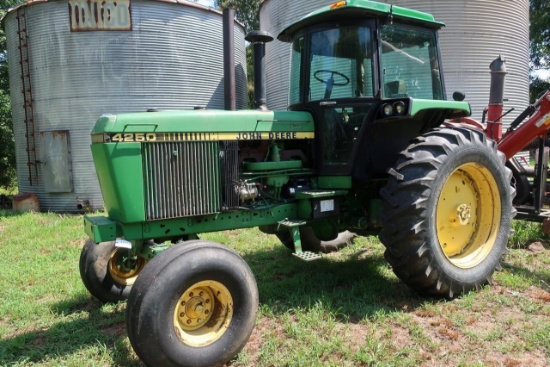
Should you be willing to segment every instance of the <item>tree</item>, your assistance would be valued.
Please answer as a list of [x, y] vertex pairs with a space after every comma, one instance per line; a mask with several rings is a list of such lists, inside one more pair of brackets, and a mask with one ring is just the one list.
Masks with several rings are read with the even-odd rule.
[[543, 69], [550, 70], [550, 0], [530, 0], [530, 35], [531, 61], [535, 70]]
[[530, 49], [531, 69], [530, 98], [532, 102], [544, 91], [550, 89], [550, 77], [547, 77], [546, 80], [540, 77], [537, 71], [545, 70], [550, 71], [550, 0], [530, 0]]
[[531, 103], [535, 102], [545, 91], [550, 90], [550, 78], [546, 80], [543, 79], [537, 76], [530, 75], [530, 99]]
[[259, 17], [258, 15], [260, 0], [215, 0], [215, 6], [221, 9], [229, 8], [233, 8], [235, 11], [236, 18], [244, 24], [245, 28], [245, 32], [259, 29]]
[[[7, 59], [7, 53], [6, 36], [2, 28], [0, 31], [0, 187], [12, 186], [15, 182], [16, 173], [15, 168], [15, 151], [13, 135], [13, 129], [11, 112], [8, 70]], [[0, 0], [0, 19], [4, 16], [9, 8], [14, 6], [23, 0]]]

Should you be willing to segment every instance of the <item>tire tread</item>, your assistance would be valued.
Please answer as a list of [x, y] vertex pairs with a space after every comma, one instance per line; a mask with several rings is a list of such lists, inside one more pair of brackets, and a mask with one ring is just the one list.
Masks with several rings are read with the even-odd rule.
[[[459, 281], [448, 274], [433, 252], [433, 248], [429, 244], [428, 217], [433, 211], [429, 207], [431, 190], [437, 179], [441, 168], [458, 151], [466, 147], [480, 150], [481, 154], [485, 154], [498, 157], [496, 161], [510, 183], [511, 171], [505, 167], [505, 157], [497, 148], [496, 143], [485, 136], [482, 132], [459, 126], [449, 126], [435, 129], [413, 140], [410, 146], [400, 154], [394, 169], [397, 174], [390, 175], [386, 187], [380, 190], [380, 195], [384, 202], [381, 218], [383, 225], [379, 238], [386, 248], [384, 256], [392, 267], [394, 272], [400, 279], [420, 293], [435, 295], [451, 298], [473, 289], [478, 289], [485, 284], [490, 284], [492, 272], [500, 267], [500, 261], [506, 251], [506, 242], [498, 244], [499, 258], [498, 264], [481, 276], [471, 276], [469, 281]], [[515, 212], [511, 202], [515, 194], [514, 188], [508, 185], [509, 194], [503, 196], [503, 223], [509, 223]], [[509, 229], [504, 230], [509, 233]]]

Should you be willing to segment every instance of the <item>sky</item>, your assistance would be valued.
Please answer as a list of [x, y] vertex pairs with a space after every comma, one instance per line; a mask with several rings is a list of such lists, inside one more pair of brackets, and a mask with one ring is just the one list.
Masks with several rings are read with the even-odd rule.
[[[215, 1], [211, 0], [196, 0], [197, 3], [208, 6], [213, 7], [213, 2]], [[191, 1], [196, 1], [194, 0], [193, 0]]]
[[550, 80], [550, 70], [540, 70], [535, 73], [535, 74], [539, 76], [540, 78], [548, 80], [549, 78]]

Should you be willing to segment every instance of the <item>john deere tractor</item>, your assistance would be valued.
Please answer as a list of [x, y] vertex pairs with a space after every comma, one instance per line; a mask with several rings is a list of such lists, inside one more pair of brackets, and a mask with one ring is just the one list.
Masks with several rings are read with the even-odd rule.
[[312, 260], [351, 241], [353, 237], [377, 233], [386, 248], [385, 257], [399, 278], [420, 293], [451, 298], [487, 284], [505, 252], [513, 215], [511, 173], [496, 145], [478, 125], [469, 121], [470, 107], [459, 92], [453, 101], [446, 100], [437, 32], [443, 25], [429, 14], [367, 0], [347, 0], [319, 9], [283, 30], [277, 39], [290, 44], [292, 54], [288, 111], [271, 111], [264, 108], [242, 111], [202, 110], [148, 112], [102, 116], [93, 128], [91, 148], [104, 199], [107, 216], [85, 216], [84, 227], [89, 237], [80, 257], [80, 270], [83, 282], [92, 295], [105, 302], [127, 299], [127, 331], [136, 354], [149, 366], [207, 366], [223, 364], [243, 349], [254, 327], [258, 308], [258, 292], [254, 276], [245, 261], [234, 251], [220, 244], [199, 239], [200, 233], [255, 227], [278, 237], [299, 259]]

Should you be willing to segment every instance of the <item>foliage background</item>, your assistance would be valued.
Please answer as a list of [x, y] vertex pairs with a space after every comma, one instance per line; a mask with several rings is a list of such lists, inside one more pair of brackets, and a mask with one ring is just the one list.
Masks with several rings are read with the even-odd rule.
[[[7, 58], [6, 47], [6, 37], [3, 28], [0, 28], [0, 187], [10, 187], [15, 185], [15, 150], [13, 138], [13, 130], [11, 113]], [[2, 18], [8, 9], [22, 1], [18, 0], [0, 0], [0, 18]]]
[[532, 72], [530, 90], [530, 95], [532, 103], [544, 91], [550, 89], [550, 0], [530, 0], [530, 48], [531, 70]]

